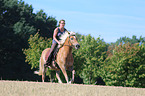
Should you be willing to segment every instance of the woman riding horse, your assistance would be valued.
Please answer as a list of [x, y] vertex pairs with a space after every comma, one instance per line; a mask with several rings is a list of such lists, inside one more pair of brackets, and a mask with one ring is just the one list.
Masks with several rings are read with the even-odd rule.
[[[42, 52], [40, 59], [39, 67], [39, 71], [35, 71], [34, 73], [40, 75], [42, 75], [42, 79], [43, 83], [45, 79], [45, 75], [47, 68], [48, 70], [48, 67], [51, 69], [56, 71], [56, 76], [58, 80], [59, 83], [63, 83], [62, 82], [59, 75], [60, 71], [61, 68], [62, 73], [63, 73], [67, 83], [72, 83], [74, 81], [74, 77], [75, 71], [73, 68], [74, 59], [73, 58], [72, 52], [72, 48], [79, 49], [80, 46], [76, 38], [76, 34], [73, 32], [69, 32], [64, 28], [65, 24], [65, 20], [60, 20], [59, 25], [61, 26], [59, 27], [54, 30], [53, 41], [51, 48], [47, 48], [44, 50]], [[56, 60], [55, 58], [53, 63], [52, 61], [52, 56], [53, 56], [52, 54], [54, 49], [57, 44], [59, 44], [59, 50], [56, 56]], [[69, 82], [68, 76], [66, 70], [71, 71], [72, 73], [72, 78]], [[57, 68], [54, 63], [55, 63], [59, 66]], [[47, 63], [48, 66], [46, 66]]]
[[51, 48], [48, 54], [48, 56], [49, 56], [46, 64], [47, 66], [51, 65], [52, 61], [52, 57], [54, 57], [53, 54], [54, 49], [56, 46], [56, 45], [60, 44], [58, 45], [62, 44], [59, 42], [60, 38], [61, 35], [65, 33], [66, 29], [64, 28], [65, 24], [65, 19], [64, 21], [63, 19], [59, 21], [59, 27], [57, 27], [54, 31], [52, 44]]

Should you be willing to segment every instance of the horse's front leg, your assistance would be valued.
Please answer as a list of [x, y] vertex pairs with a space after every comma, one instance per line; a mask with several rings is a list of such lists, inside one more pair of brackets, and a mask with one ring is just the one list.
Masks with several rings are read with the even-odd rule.
[[64, 75], [67, 82], [68, 84], [69, 82], [68, 77], [65, 66], [63, 64], [61, 67], [60, 65], [60, 70], [61, 68], [62, 72]]
[[63, 83], [62, 82], [60, 78], [60, 70], [58, 71], [56, 71], [56, 76], [58, 80], [59, 83]]
[[73, 66], [72, 66], [67, 69], [71, 72], [72, 72], [72, 78], [70, 82], [68, 83], [73, 83], [74, 81], [75, 70], [73, 70]]
[[71, 83], [75, 82], [74, 81], [75, 70], [73, 70], [72, 73], [72, 78], [70, 82]]

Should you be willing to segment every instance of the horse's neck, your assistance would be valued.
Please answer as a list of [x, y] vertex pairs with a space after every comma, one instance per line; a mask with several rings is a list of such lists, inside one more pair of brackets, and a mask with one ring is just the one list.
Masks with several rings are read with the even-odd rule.
[[69, 51], [68, 54], [71, 53], [72, 53], [72, 49], [71, 44], [69, 41], [69, 38], [67, 38], [65, 42], [63, 47], [64, 47], [65, 50], [63, 51]]

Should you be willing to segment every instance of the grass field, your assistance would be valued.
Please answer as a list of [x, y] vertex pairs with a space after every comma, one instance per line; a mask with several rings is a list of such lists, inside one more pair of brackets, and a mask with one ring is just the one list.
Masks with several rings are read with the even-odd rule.
[[2, 81], [4, 80], [0, 81], [0, 96], [145, 96], [145, 88], [136, 88], [118, 87], [106, 86], [88, 85], [70, 84], [66, 84], [50, 83], [32, 82], [24, 81]]

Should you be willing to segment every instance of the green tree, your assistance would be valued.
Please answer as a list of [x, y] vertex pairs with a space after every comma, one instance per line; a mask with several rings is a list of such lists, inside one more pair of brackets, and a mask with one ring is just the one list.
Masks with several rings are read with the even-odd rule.
[[[41, 31], [40, 29], [41, 34], [45, 37], [51, 37], [53, 30], [56, 26], [57, 21], [56, 20], [56, 19], [50, 16], [46, 17], [39, 21], [43, 21], [40, 23], [37, 19], [37, 14], [33, 13], [33, 10], [32, 5], [26, 4], [24, 1], [20, 0], [21, 1], [15, 0], [0, 0], [0, 35], [0, 60], [0, 77], [3, 79], [8, 79], [17, 80], [15, 79], [22, 80], [34, 80], [35, 76], [33, 74], [32, 70], [30, 70], [31, 68], [30, 69], [31, 66], [26, 63], [25, 62], [25, 56], [22, 51], [23, 48], [28, 48], [28, 42], [27, 42], [30, 35], [30, 34], [34, 34], [33, 35], [38, 31], [35, 30], [39, 29], [39, 25], [41, 27]], [[43, 25], [40, 24], [43, 23]]]
[[145, 72], [144, 74], [145, 66], [145, 48], [144, 44], [139, 45], [141, 44], [138, 43], [134, 44], [126, 43], [128, 44], [121, 44], [115, 47], [114, 51], [113, 49], [113, 54], [109, 55], [105, 61], [104, 65], [102, 67], [101, 74], [102, 72], [102, 77], [106, 84], [106, 85], [113, 86], [111, 85], [116, 86], [133, 87], [145, 87]]
[[86, 84], [95, 84], [96, 82], [96, 78], [100, 76], [99, 69], [100, 69], [100, 65], [102, 64], [106, 57], [106, 53], [107, 45], [103, 40], [99, 38], [95, 39], [89, 35], [85, 36], [82, 36], [79, 42], [81, 46], [79, 50], [73, 53], [75, 54], [74, 56], [75, 62], [74, 66], [75, 64], [75, 69], [77, 73], [78, 74], [79, 74], [82, 79], [83, 77], [83, 82]]
[[37, 32], [34, 36], [32, 34], [30, 37], [28, 41], [29, 45], [29, 48], [28, 49], [24, 49], [24, 51], [23, 51], [26, 56], [26, 62], [28, 62], [28, 64], [31, 64], [31, 69], [35, 68], [39, 68], [39, 60], [41, 56], [42, 51], [47, 48], [50, 48], [51, 46], [52, 39], [49, 39], [41, 37], [40, 36]]
[[132, 38], [126, 37], [127, 36], [123, 37], [119, 37], [121, 38], [119, 39], [114, 43], [109, 44], [108, 49], [109, 51], [107, 52], [112, 53], [116, 45], [119, 46], [117, 45], [130, 43], [133, 44], [137, 43], [141, 44], [145, 43], [145, 37], [140, 36], [140, 38], [138, 38], [134, 35], [133, 34]]
[[21, 20], [23, 21], [20, 21], [14, 24], [13, 29], [14, 33], [20, 36], [22, 39], [27, 40], [28, 40], [28, 39], [30, 35], [35, 33], [36, 31], [36, 29], [32, 26], [31, 26], [28, 24], [27, 24], [25, 20]]
[[[35, 71], [38, 70], [39, 66], [39, 61], [43, 50], [47, 48], [50, 48], [52, 43], [52, 39], [51, 38], [47, 39], [48, 38], [41, 37], [39, 33], [37, 33], [33, 36], [32, 34], [30, 37], [28, 41], [29, 45], [29, 48], [28, 49], [24, 49], [23, 52], [26, 56], [26, 58], [25, 62], [29, 62], [27, 63], [31, 65], [31, 69], [34, 69]], [[48, 68], [47, 73], [46, 71], [46, 76], [49, 76], [50, 81], [54, 80], [52, 81], [55, 82], [57, 80], [55, 75], [55, 71]], [[62, 76], [61, 77], [64, 75], [62, 74], [61, 74]], [[63, 78], [62, 80], [64, 80]]]
[[48, 17], [46, 13], [45, 14], [43, 10], [39, 10], [41, 11], [37, 12], [34, 19], [35, 19], [35, 23], [34, 26], [39, 29], [40, 29], [40, 34], [39, 32], [40, 36], [49, 38], [52, 37], [53, 33], [53, 32], [56, 27], [57, 22], [56, 19], [50, 16]]
[[132, 44], [139, 43], [144, 43], [145, 41], [145, 37], [140, 36], [139, 40], [134, 34], [132, 37], [132, 38], [127, 37], [125, 36], [126, 37], [121, 37], [121, 38], [117, 40], [115, 44], [118, 45], [121, 43], [126, 44], [124, 43], [128, 43], [128, 42]]

